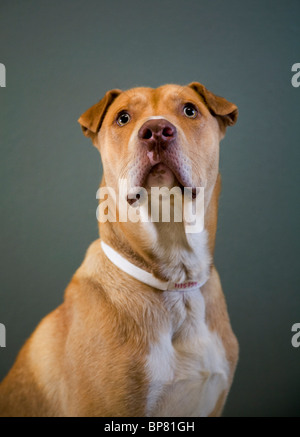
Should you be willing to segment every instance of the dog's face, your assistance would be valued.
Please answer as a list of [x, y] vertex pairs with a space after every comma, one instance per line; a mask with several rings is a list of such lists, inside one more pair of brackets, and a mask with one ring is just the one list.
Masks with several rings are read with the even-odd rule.
[[214, 95], [199, 83], [193, 83], [187, 86], [165, 85], [156, 89], [148, 88], [134, 88], [125, 92], [114, 90], [107, 92], [104, 98], [81, 116], [79, 121], [86, 136], [90, 137], [101, 152], [106, 186], [118, 188], [118, 180], [122, 178], [128, 181], [129, 192], [136, 191], [135, 187], [143, 187], [147, 189], [153, 186], [165, 186], [169, 188], [174, 186], [189, 187], [196, 193], [195, 187], [204, 187], [208, 199], [217, 177], [219, 156], [219, 141], [224, 135], [226, 127], [235, 123], [237, 116], [237, 107], [223, 98]]
[[[128, 245], [161, 279], [177, 281], [192, 280], [202, 281], [207, 278], [210, 266], [209, 250], [213, 251], [216, 228], [216, 202], [219, 186], [216, 182], [218, 173], [219, 143], [225, 132], [227, 126], [234, 124], [237, 118], [237, 107], [223, 98], [214, 95], [202, 85], [195, 82], [187, 86], [167, 85], [155, 89], [147, 88], [134, 88], [123, 92], [119, 90], [108, 91], [103, 99], [86, 111], [79, 119], [84, 134], [90, 138], [101, 154], [104, 172], [101, 187], [107, 187], [109, 192], [113, 191], [112, 202], [107, 205], [105, 200], [100, 200], [100, 206], [107, 208], [100, 214], [101, 238], [111, 244], [111, 235], [115, 236], [113, 246], [122, 253]], [[177, 202], [184, 204], [187, 197], [195, 200], [195, 207], [203, 197], [196, 195], [202, 190], [196, 190], [197, 187], [204, 187], [204, 203], [199, 209], [195, 208], [197, 217], [208, 217], [209, 224], [204, 231], [190, 234], [187, 230], [189, 219], [183, 215], [182, 220], [170, 218], [152, 221], [152, 212], [160, 211], [160, 206], [166, 202], [175, 210]], [[152, 191], [152, 187], [165, 187], [176, 192], [176, 200], [167, 196], [152, 208]], [[120, 212], [127, 208], [128, 212], [137, 211], [145, 220], [137, 221], [130, 216], [130, 219], [120, 220]], [[135, 208], [138, 204], [138, 194], [144, 193], [146, 188], [148, 203], [140, 202], [140, 208]], [[107, 211], [116, 211], [116, 218], [105, 225]], [[192, 189], [191, 196], [182, 196], [182, 190], [185, 186]], [[120, 179], [125, 180], [127, 187], [126, 194], [119, 188]], [[215, 206], [209, 207], [212, 198]]]

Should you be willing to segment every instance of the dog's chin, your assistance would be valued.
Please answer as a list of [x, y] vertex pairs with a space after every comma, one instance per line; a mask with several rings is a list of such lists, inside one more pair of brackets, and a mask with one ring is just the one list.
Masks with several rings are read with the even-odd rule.
[[148, 174], [145, 179], [144, 186], [148, 191], [152, 187], [166, 187], [170, 189], [176, 186], [182, 187], [182, 186], [171, 169], [167, 165], [163, 163], [158, 163], [151, 168]]

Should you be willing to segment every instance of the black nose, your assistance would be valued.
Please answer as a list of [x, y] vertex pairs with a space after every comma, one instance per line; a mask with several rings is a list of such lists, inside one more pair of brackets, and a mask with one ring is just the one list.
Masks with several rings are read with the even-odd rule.
[[164, 119], [153, 119], [149, 120], [143, 124], [138, 133], [139, 139], [151, 150], [158, 145], [164, 149], [168, 147], [171, 142], [175, 139], [176, 135], [176, 127], [168, 121]]

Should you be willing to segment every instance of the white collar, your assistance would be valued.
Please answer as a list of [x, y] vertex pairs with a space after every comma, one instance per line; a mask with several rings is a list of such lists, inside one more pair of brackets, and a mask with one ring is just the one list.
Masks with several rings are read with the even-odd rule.
[[138, 267], [130, 262], [122, 256], [111, 247], [105, 243], [106, 242], [101, 241], [101, 245], [104, 252], [108, 259], [121, 270], [143, 283], [160, 290], [177, 291], [189, 291], [193, 290], [198, 289], [203, 286], [206, 282], [208, 278], [201, 282], [197, 281], [171, 282], [173, 281], [163, 281], [157, 278], [152, 274]]

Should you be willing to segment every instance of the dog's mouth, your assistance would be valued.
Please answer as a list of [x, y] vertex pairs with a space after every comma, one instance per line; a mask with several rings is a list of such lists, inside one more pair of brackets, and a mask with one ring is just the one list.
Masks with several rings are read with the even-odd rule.
[[[185, 175], [182, 176], [180, 171], [169, 164], [169, 165], [165, 162], [161, 161], [149, 160], [150, 164], [145, 170], [140, 180], [140, 187], [147, 190], [148, 193], [150, 193], [152, 187], [156, 187], [160, 188], [164, 187], [170, 190], [174, 187], [179, 187], [182, 194], [188, 194], [193, 200], [197, 197], [199, 190], [187, 184], [187, 182], [184, 177]], [[142, 196], [137, 187], [134, 193], [127, 197], [127, 200], [130, 205], [137, 205]]]
[[175, 186], [180, 186], [182, 185], [174, 173], [169, 166], [162, 162], [160, 162], [153, 165], [145, 175], [144, 182], [143, 186], [147, 189], [154, 187], [166, 187], [171, 188]]
[[189, 183], [186, 179], [184, 172], [181, 172], [176, 166], [172, 165], [173, 163], [158, 162], [152, 166], [146, 174], [144, 181], [144, 187], [147, 189], [151, 189], [151, 187], [166, 187], [169, 189], [178, 186], [184, 194], [184, 190], [191, 193], [193, 199], [197, 197], [198, 192], [197, 188], [193, 187]]

